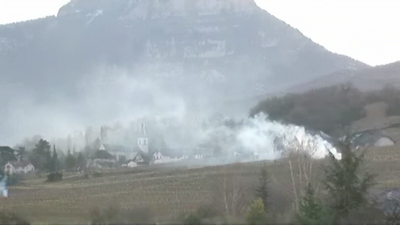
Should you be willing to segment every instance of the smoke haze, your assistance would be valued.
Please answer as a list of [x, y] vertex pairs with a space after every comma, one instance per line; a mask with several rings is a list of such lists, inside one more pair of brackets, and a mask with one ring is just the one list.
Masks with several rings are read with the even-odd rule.
[[[260, 158], [269, 159], [279, 158], [283, 149], [298, 149], [300, 145], [304, 149], [312, 149], [315, 157], [320, 158], [326, 155], [326, 148], [334, 149], [329, 144], [321, 138], [307, 133], [304, 128], [268, 121], [265, 115], [259, 115], [254, 118], [247, 118], [235, 119], [227, 115], [218, 114], [216, 110], [206, 107], [213, 94], [202, 91], [202, 85], [165, 82], [165, 78], [156, 79], [148, 74], [151, 70], [130, 70], [108, 67], [101, 67], [83, 77], [78, 83], [76, 91], [78, 97], [74, 102], [67, 96], [55, 95], [51, 97], [51, 104], [40, 103], [33, 94], [23, 90], [23, 86], [1, 89], [8, 92], [10, 98], [2, 97], [1, 101], [6, 105], [1, 121], [2, 126], [7, 132], [0, 134], [0, 141], [4, 144], [14, 145], [21, 142], [23, 138], [40, 135], [46, 139], [55, 142], [61, 149], [66, 150], [72, 146], [78, 150], [83, 149], [86, 144], [85, 139], [89, 139], [89, 143], [100, 137], [100, 126], [107, 126], [111, 127], [107, 133], [107, 143], [135, 147], [137, 138], [141, 135], [141, 123], [146, 122], [150, 139], [156, 140], [155, 147], [164, 148], [194, 149], [201, 145], [216, 147], [222, 151], [224, 155], [232, 155], [236, 152], [244, 152], [248, 154], [258, 153]], [[196, 92], [186, 92], [190, 89]]]

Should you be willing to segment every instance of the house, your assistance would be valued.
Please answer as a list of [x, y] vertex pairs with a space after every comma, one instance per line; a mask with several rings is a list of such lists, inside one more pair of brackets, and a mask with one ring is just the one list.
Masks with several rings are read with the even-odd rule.
[[159, 164], [172, 163], [181, 161], [185, 159], [183, 156], [179, 157], [175, 155], [175, 157], [171, 156], [165, 156], [159, 151], [158, 151], [153, 154], [153, 163], [155, 164]]
[[130, 159], [134, 157], [135, 156], [133, 151], [128, 147], [121, 145], [102, 144], [101, 144], [99, 148], [99, 150], [104, 150], [108, 152], [112, 155], [115, 156], [117, 161], [118, 161], [122, 158]]
[[355, 135], [351, 141], [354, 146], [359, 147], [357, 146], [364, 147], [380, 147], [391, 146], [395, 145], [395, 141], [389, 136], [384, 134], [384, 132], [380, 131], [369, 131], [359, 134]]
[[375, 147], [381, 147], [397, 145], [398, 140], [400, 140], [400, 116], [389, 115], [387, 114], [388, 104], [383, 102], [378, 102], [376, 103], [370, 104], [364, 107], [366, 113], [365, 117], [353, 123], [351, 129], [357, 131], [358, 133], [352, 140], [355, 146], [366, 147], [366, 146]]
[[132, 160], [129, 161], [136, 163], [138, 165], [142, 165], [147, 163], [143, 156], [143, 153], [141, 152], [135, 152], [135, 154]]
[[107, 151], [105, 150], [101, 150], [104, 148], [100, 147], [100, 149], [96, 151], [90, 156], [88, 157], [87, 164], [88, 167], [96, 167], [100, 168], [105, 167], [113, 167], [116, 162], [116, 157], [112, 155]]
[[155, 160], [159, 160], [163, 158], [163, 156], [160, 151], [158, 151], [153, 154], [153, 159]]
[[6, 173], [11, 175], [14, 174], [24, 174], [32, 172], [36, 171], [35, 170], [34, 166], [29, 162], [25, 161], [18, 161], [14, 162], [8, 162], [4, 167], [5, 174]]

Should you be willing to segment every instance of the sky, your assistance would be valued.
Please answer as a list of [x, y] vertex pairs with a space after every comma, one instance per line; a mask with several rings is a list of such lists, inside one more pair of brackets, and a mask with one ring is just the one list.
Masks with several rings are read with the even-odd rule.
[[[347, 55], [370, 65], [380, 65], [400, 61], [400, 30], [396, 30], [400, 17], [400, 0], [255, 0], [259, 6], [283, 21], [296, 28], [315, 42], [336, 53]], [[58, 10], [62, 5], [66, 4], [69, 0], [0, 0], [0, 24], [15, 22], [38, 18], [57, 14]]]

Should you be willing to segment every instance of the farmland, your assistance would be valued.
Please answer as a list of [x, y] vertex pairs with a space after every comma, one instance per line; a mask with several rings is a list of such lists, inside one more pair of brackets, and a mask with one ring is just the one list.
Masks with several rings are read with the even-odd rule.
[[[147, 210], [152, 213], [154, 221], [173, 222], [179, 220], [179, 217], [186, 213], [191, 213], [201, 206], [212, 205], [222, 211], [226, 210], [222, 203], [221, 196], [228, 196], [229, 211], [243, 212], [246, 204], [253, 196], [250, 190], [257, 181], [261, 162], [235, 164], [202, 168], [166, 167], [151, 169], [142, 169], [138, 168], [115, 172], [104, 173], [102, 177], [86, 179], [82, 176], [67, 178], [63, 181], [58, 183], [46, 183], [41, 179], [26, 180], [23, 184], [10, 188], [10, 198], [1, 200], [0, 208], [16, 211], [27, 218], [34, 222], [56, 222], [60, 223], [67, 222], [86, 222], [90, 221], [89, 213], [92, 208], [99, 207], [117, 206], [121, 211]], [[366, 166], [368, 170], [377, 174], [378, 188], [392, 188], [400, 186], [400, 179], [396, 175], [400, 170], [400, 151], [394, 146], [377, 149], [369, 149], [367, 155]], [[273, 162], [267, 163], [271, 176], [272, 199], [277, 199], [273, 202], [286, 202], [290, 204], [281, 204], [282, 210], [287, 210], [290, 205], [292, 193], [292, 182], [287, 158]], [[239, 209], [234, 209], [232, 191], [239, 183], [248, 190], [241, 202]], [[314, 179], [316, 179], [320, 171], [318, 164], [323, 162], [317, 162], [314, 166]], [[295, 177], [299, 174], [298, 167], [293, 166]]]

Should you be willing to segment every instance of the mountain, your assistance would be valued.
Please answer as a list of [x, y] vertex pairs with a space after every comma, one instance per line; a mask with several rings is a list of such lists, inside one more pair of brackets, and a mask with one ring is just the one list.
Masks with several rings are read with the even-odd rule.
[[[231, 108], [223, 102], [236, 102], [241, 99], [251, 99], [279, 89], [307, 82], [326, 74], [343, 69], [359, 70], [370, 66], [345, 56], [332, 53], [306, 37], [300, 32], [258, 7], [253, 0], [72, 0], [60, 9], [58, 15], [30, 21], [0, 26], [0, 61], [1, 95], [0, 126], [10, 127], [12, 123], [32, 122], [33, 118], [42, 118], [47, 112], [55, 122], [63, 121], [63, 128], [71, 125], [124, 117], [142, 111], [148, 114], [184, 107], [198, 112], [203, 110], [245, 114], [254, 102], [243, 100], [242, 106]], [[30, 117], [22, 120], [27, 111]]]
[[355, 71], [353, 70], [340, 70], [326, 75], [318, 78], [310, 82], [294, 86], [286, 90], [288, 92], [301, 92], [313, 89], [335, 85], [340, 84], [348, 83], [352, 83], [354, 86], [363, 91], [369, 91], [378, 90], [383, 88], [387, 86], [392, 86], [400, 89], [400, 61], [384, 65], [382, 65]]

